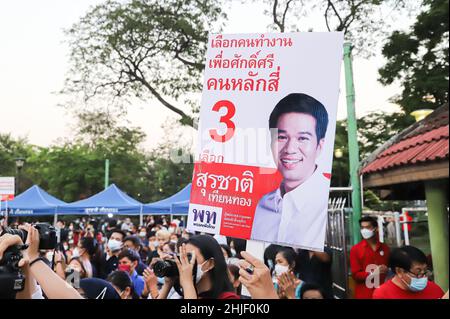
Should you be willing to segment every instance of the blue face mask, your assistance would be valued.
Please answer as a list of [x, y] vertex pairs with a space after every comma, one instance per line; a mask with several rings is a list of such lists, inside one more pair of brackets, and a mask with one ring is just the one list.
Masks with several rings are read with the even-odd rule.
[[419, 278], [411, 277], [411, 281], [409, 285], [408, 284], [409, 289], [413, 292], [418, 292], [424, 290], [426, 287], [428, 282], [428, 278], [427, 277]]

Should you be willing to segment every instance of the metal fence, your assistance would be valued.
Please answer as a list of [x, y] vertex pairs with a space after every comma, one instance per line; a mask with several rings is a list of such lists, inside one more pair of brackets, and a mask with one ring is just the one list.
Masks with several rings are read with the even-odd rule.
[[339, 299], [346, 299], [348, 296], [348, 270], [347, 249], [346, 216], [346, 211], [350, 211], [345, 207], [347, 201], [345, 197], [339, 197], [337, 198], [330, 198], [329, 202], [327, 230], [326, 235], [325, 246], [332, 251], [332, 269], [333, 291], [334, 298]]

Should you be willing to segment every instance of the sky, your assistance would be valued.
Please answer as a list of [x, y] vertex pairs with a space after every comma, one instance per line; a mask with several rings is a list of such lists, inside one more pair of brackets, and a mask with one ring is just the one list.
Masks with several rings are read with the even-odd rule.
[[[26, 137], [30, 143], [41, 146], [49, 146], [60, 138], [71, 138], [75, 122], [70, 113], [57, 104], [63, 100], [55, 93], [63, 88], [64, 79], [69, 66], [68, 61], [69, 51], [63, 31], [77, 21], [93, 5], [104, 2], [100, 0], [43, 0], [39, 1], [23, 0], [21, 1], [3, 1], [0, 5], [0, 133], [11, 133], [13, 137]], [[356, 98], [356, 112], [358, 117], [375, 110], [395, 111], [400, 108], [388, 101], [391, 97], [402, 92], [397, 84], [384, 87], [377, 81], [379, 68], [385, 63], [381, 55], [377, 55], [369, 59], [355, 57], [353, 64]], [[175, 114], [154, 102], [146, 103], [141, 102], [129, 107], [127, 118], [131, 125], [141, 127], [148, 136], [143, 146], [147, 150], [154, 148], [168, 133], [160, 126], [177, 118]], [[231, 8], [228, 12], [228, 21], [223, 33], [266, 33], [270, 19], [263, 14], [263, 8], [247, 2], [233, 1]], [[346, 118], [346, 107], [344, 73], [342, 67], [341, 76], [341, 91], [338, 108], [338, 119]], [[412, 20], [406, 16], [398, 21], [397, 29], [406, 28], [411, 24]]]

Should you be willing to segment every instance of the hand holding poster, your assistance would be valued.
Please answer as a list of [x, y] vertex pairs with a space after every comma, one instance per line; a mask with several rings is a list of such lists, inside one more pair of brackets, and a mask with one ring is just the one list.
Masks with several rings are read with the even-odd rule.
[[323, 252], [326, 227], [329, 188], [330, 184], [343, 40], [343, 33], [285, 33], [281, 34], [264, 34], [214, 35], [209, 38], [200, 118], [198, 150], [194, 170], [187, 229], [227, 236], [263, 241]]

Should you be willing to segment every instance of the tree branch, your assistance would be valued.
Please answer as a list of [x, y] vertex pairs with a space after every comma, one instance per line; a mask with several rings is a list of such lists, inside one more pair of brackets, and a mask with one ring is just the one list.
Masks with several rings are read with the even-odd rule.
[[282, 19], [282, 23], [284, 27], [285, 25], [285, 21], [287, 13], [289, 9], [289, 7], [290, 3], [294, 0], [289, 0], [286, 5], [286, 7], [283, 14]]
[[156, 91], [145, 78], [141, 71], [138, 69], [134, 69], [136, 70], [131, 71], [130, 69], [130, 72], [132, 76], [143, 84], [159, 102], [172, 111], [176, 113], [182, 117], [181, 121], [185, 124], [195, 128], [194, 125], [193, 118], [188, 115], [185, 113], [179, 108], [171, 104], [163, 98], [160, 93]]
[[274, 0], [273, 9], [273, 15], [274, 23], [280, 28], [280, 32], [284, 32], [284, 25], [278, 20], [277, 13], [278, 0]]
[[337, 26], [336, 31], [342, 31], [341, 27], [343, 26], [343, 21], [336, 8], [333, 3], [333, 0], [326, 0], [328, 1], [328, 5], [331, 6], [331, 7], [333, 10], [340, 23], [338, 27]]

